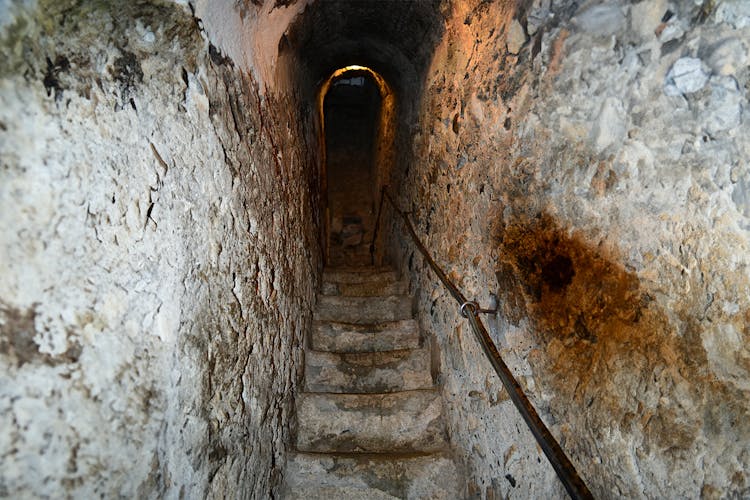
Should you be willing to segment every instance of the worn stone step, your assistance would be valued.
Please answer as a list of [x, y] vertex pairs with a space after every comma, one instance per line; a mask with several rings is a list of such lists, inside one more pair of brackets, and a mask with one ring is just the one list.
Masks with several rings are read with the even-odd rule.
[[354, 393], [365, 393], [370, 392], [381, 393], [419, 389], [430, 389], [433, 384], [431, 373], [429, 352], [425, 349], [410, 349], [396, 351], [361, 353], [335, 353], [316, 351], [307, 351], [305, 359], [305, 390], [309, 392]]
[[404, 281], [397, 281], [385, 280], [383, 281], [377, 281], [358, 283], [344, 283], [324, 281], [321, 286], [321, 293], [325, 295], [360, 296], [370, 296], [401, 295], [406, 294], [409, 285]]
[[464, 498], [462, 483], [453, 461], [445, 454], [435, 454], [416, 456], [393, 456], [383, 457], [375, 455], [361, 456], [299, 453], [289, 455], [285, 477], [280, 493], [281, 499], [333, 499], [337, 500], [362, 499], [428, 499], [443, 500]]
[[398, 276], [395, 270], [389, 267], [367, 266], [369, 267], [350, 267], [328, 268], [324, 269], [323, 276], [323, 281], [331, 283], [356, 284], [363, 283], [384, 282], [393, 282], [398, 281]]
[[419, 327], [416, 321], [412, 319], [400, 321], [363, 325], [325, 321], [314, 321], [311, 339], [311, 346], [314, 350], [348, 353], [399, 350], [417, 348], [420, 343]]
[[297, 400], [297, 450], [310, 452], [431, 452], [444, 450], [446, 446], [445, 429], [440, 397], [436, 390], [419, 390], [384, 394], [344, 394], [302, 393]]
[[339, 266], [348, 265], [367, 266], [371, 261], [371, 257], [368, 252], [364, 253], [336, 252], [332, 251], [328, 258], [329, 264]]
[[354, 297], [319, 295], [314, 318], [320, 321], [333, 321], [360, 324], [380, 323], [382, 322], [403, 320], [412, 318], [411, 297], [404, 295], [394, 295], [378, 297]]

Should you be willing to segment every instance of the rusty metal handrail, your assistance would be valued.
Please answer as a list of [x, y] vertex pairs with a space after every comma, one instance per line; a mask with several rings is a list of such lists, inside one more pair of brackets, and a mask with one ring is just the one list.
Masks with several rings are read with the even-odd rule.
[[476, 303], [467, 299], [436, 263], [417, 235], [406, 213], [400, 210], [384, 185], [381, 192], [381, 198], [370, 250], [374, 262], [374, 249], [383, 206], [383, 202], [386, 198], [394, 210], [401, 218], [414, 243], [431, 268], [461, 308], [461, 315], [467, 318], [484, 352], [500, 379], [509, 396], [546, 456], [572, 499], [593, 499], [592, 495], [561, 447], [539, 416], [534, 407], [502, 358], [496, 345], [478, 316], [481, 311]]

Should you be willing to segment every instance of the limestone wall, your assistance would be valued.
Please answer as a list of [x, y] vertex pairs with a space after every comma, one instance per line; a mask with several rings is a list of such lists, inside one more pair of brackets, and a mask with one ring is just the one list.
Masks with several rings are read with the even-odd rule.
[[296, 115], [301, 108], [290, 94], [259, 92], [252, 74], [238, 68], [206, 39], [187, 6], [155, 2], [42, 2], [0, 3], [0, 308], [0, 497], [267, 497], [278, 479], [289, 432], [291, 395], [299, 375], [302, 333], [307, 330], [320, 258], [316, 233], [315, 135], [310, 120]]
[[[750, 495], [750, 336], [748, 166], [750, 143], [748, 128], [750, 11], [745, 0], [707, 1], [573, 2], [535, 0], [516, 10], [499, 2], [456, 2], [428, 74], [410, 161], [401, 172], [399, 200], [418, 222], [418, 232], [466, 294], [486, 304], [491, 290], [499, 294], [501, 313], [497, 322], [489, 321], [506, 359], [598, 498], [744, 497]], [[453, 440], [470, 473], [472, 492], [480, 497], [551, 498], [565, 495], [450, 300], [404, 237], [394, 237], [402, 266], [411, 276], [423, 325], [441, 349], [440, 360]]]

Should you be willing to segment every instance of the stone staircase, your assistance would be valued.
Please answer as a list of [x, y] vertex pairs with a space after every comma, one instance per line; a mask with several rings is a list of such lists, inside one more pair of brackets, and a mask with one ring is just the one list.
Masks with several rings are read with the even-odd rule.
[[290, 454], [280, 497], [286, 499], [455, 499], [464, 497], [462, 483], [449, 451], [440, 395], [434, 384], [431, 372], [429, 350], [423, 347], [416, 321], [412, 318], [411, 299], [406, 293], [406, 286], [390, 268], [334, 268], [326, 270], [315, 314], [313, 331], [306, 351], [304, 391], [297, 397], [297, 422], [296, 451]]

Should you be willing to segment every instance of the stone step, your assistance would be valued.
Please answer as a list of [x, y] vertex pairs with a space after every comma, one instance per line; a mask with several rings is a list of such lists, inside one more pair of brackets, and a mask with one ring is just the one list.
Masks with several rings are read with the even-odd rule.
[[[370, 247], [370, 241], [363, 241], [355, 245], [351, 245], [331, 244], [329, 248], [329, 255], [365, 256], [370, 259], [371, 255], [369, 247]], [[368, 259], [368, 263], [358, 267], [364, 267], [370, 265], [370, 261]], [[328, 264], [332, 267], [341, 267], [339, 266]]]
[[316, 350], [347, 353], [385, 351], [418, 348], [420, 343], [419, 327], [416, 321], [412, 319], [366, 325], [360, 325], [345, 323], [316, 321], [313, 325], [311, 340], [311, 347]]
[[398, 281], [398, 276], [395, 270], [389, 267], [375, 267], [370, 266], [366, 267], [335, 267], [323, 269], [323, 281], [331, 283], [340, 283], [351, 284], [381, 282], [393, 282]]
[[440, 395], [436, 390], [418, 390], [384, 394], [348, 394], [302, 393], [297, 400], [297, 450], [311, 452], [347, 452], [370, 453], [427, 452], [442, 451], [447, 447]]
[[335, 353], [316, 351], [307, 351], [305, 358], [305, 391], [310, 392], [351, 393], [381, 393], [430, 388], [434, 385], [431, 374], [429, 352], [425, 349], [409, 349], [396, 351], [361, 353]]
[[284, 483], [281, 489], [281, 498], [291, 500], [300, 499], [333, 499], [337, 500], [362, 499], [428, 499], [443, 500], [464, 498], [459, 475], [453, 462], [446, 454], [435, 454], [416, 456], [394, 456], [382, 457], [375, 455], [365, 456], [295, 453], [288, 457]]
[[382, 323], [382, 322], [403, 320], [412, 318], [412, 309], [411, 298], [406, 295], [393, 295], [378, 297], [354, 297], [319, 295], [314, 318], [320, 321], [334, 321], [348, 323], [363, 324]]
[[332, 251], [328, 258], [329, 264], [337, 266], [350, 265], [365, 266], [371, 263], [371, 257], [368, 253], [364, 254], [354, 254], [347, 252], [336, 252]]
[[401, 295], [406, 294], [408, 287], [406, 281], [377, 281], [358, 283], [348, 283], [330, 282], [324, 281], [321, 286], [321, 293], [325, 295], [360, 296], [370, 296]]

